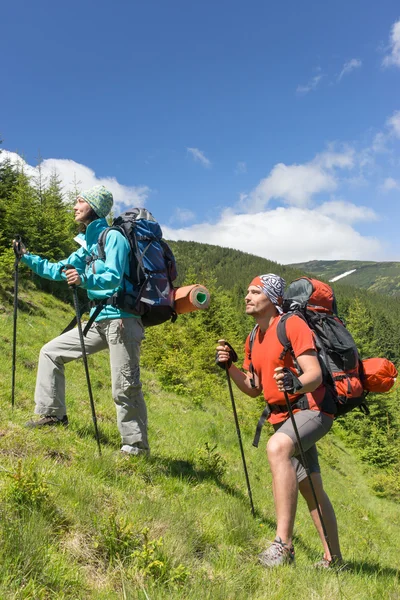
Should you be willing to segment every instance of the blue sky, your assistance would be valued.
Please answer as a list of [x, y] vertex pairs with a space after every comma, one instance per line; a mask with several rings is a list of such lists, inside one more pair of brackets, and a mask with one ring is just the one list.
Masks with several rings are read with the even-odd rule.
[[400, 172], [400, 9], [398, 1], [367, 2], [284, 2], [223, 0], [198, 2], [178, 0], [52, 2], [41, 0], [2, 4], [3, 71], [0, 98], [0, 131], [5, 155], [23, 154], [28, 174], [33, 172], [40, 152], [45, 173], [57, 168], [67, 192], [75, 177], [83, 189], [99, 182], [109, 186], [115, 197], [117, 212], [130, 205], [146, 205], [162, 224], [166, 238], [195, 240], [237, 248], [285, 263], [315, 259], [347, 259], [399, 260]]

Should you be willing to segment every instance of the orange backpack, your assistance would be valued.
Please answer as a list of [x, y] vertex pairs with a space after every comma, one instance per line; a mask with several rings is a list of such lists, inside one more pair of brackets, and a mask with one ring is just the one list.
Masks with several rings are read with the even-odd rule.
[[337, 315], [337, 307], [333, 289], [327, 284], [315, 279], [304, 277], [292, 282], [286, 290], [283, 303], [284, 314], [278, 325], [277, 333], [286, 353], [291, 350], [290, 343], [286, 335], [285, 320], [292, 314], [296, 314], [305, 320], [314, 334], [324, 382], [333, 391], [337, 416], [344, 414], [358, 406], [365, 414], [370, 413], [365, 402], [366, 395], [370, 392], [376, 392], [380, 393], [389, 391], [393, 385], [397, 376], [396, 366], [388, 360], [383, 358], [372, 358], [361, 361], [354, 340], [342, 321]]

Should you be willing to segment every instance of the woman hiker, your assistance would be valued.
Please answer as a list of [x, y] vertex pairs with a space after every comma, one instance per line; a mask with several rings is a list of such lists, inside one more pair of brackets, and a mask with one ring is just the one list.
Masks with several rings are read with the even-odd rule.
[[[64, 260], [54, 263], [28, 252], [24, 245], [20, 245], [21, 261], [41, 277], [57, 281], [66, 280], [68, 284], [86, 289], [88, 297], [92, 302], [111, 297], [120, 290], [129, 268], [129, 245], [123, 234], [111, 229], [106, 236], [104, 261], [97, 258], [97, 243], [101, 232], [109, 226], [105, 218], [113, 206], [113, 195], [103, 186], [95, 186], [78, 196], [74, 207], [75, 221], [83, 225], [84, 232], [74, 238], [81, 247]], [[121, 451], [132, 455], [149, 454], [147, 431], [147, 412], [140, 379], [140, 349], [144, 331], [140, 317], [123, 311], [113, 304], [105, 304], [92, 324], [85, 337], [86, 354], [90, 355], [108, 348], [110, 356], [112, 393], [117, 415], [117, 423], [122, 442]], [[65, 400], [65, 380], [64, 367], [66, 363], [82, 357], [78, 328], [76, 328], [57, 337], [42, 347], [39, 357], [35, 394], [35, 412], [40, 418], [28, 422], [26, 427], [37, 428], [69, 425]]]

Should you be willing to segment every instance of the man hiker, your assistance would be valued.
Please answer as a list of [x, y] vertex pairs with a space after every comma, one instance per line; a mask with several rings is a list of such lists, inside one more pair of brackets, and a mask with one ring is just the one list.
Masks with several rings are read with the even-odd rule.
[[[111, 229], [106, 236], [104, 261], [97, 258], [97, 243], [101, 232], [109, 226], [105, 218], [113, 206], [113, 195], [103, 186], [95, 186], [79, 195], [74, 206], [75, 221], [83, 226], [84, 231], [75, 238], [81, 247], [64, 260], [54, 263], [28, 252], [21, 243], [21, 261], [42, 277], [57, 281], [66, 280], [68, 284], [86, 289], [89, 300], [95, 302], [112, 296], [122, 288], [124, 275], [129, 273], [129, 243], [121, 233]], [[130, 455], [149, 454], [147, 432], [147, 413], [140, 380], [140, 346], [145, 333], [140, 317], [124, 311], [112, 304], [105, 304], [88, 331], [84, 339], [86, 353], [90, 355], [107, 348], [110, 354], [112, 393], [116, 408], [118, 428], [122, 439], [121, 451]], [[35, 393], [35, 412], [41, 418], [27, 422], [27, 427], [34, 428], [69, 425], [65, 401], [65, 385], [64, 364], [82, 357], [79, 333], [76, 328], [61, 335], [43, 346], [40, 352]]]
[[[268, 419], [275, 431], [267, 443], [267, 453], [272, 475], [272, 485], [277, 523], [276, 536], [272, 544], [259, 555], [259, 562], [267, 568], [294, 562], [293, 532], [299, 489], [306, 502], [324, 548], [323, 559], [315, 566], [322, 567], [339, 566], [342, 562], [336, 519], [332, 505], [323, 488], [315, 443], [329, 431], [333, 423], [333, 416], [320, 411], [320, 407], [325, 391], [313, 335], [307, 324], [299, 316], [293, 315], [286, 322], [286, 332], [301, 374], [296, 371], [290, 351], [281, 356], [283, 348], [277, 337], [277, 328], [282, 312], [281, 306], [285, 281], [277, 275], [268, 274], [257, 277], [250, 283], [245, 300], [247, 314], [252, 316], [258, 325], [250, 353], [250, 335], [246, 341], [243, 367], [246, 372], [239, 370], [232, 362], [231, 348], [224, 340], [220, 340], [217, 347], [217, 363], [224, 368], [228, 367], [230, 376], [240, 390], [251, 397], [256, 397], [262, 393], [271, 411]], [[293, 408], [294, 417], [297, 427], [329, 540], [329, 547], [326, 541], [306, 471], [302, 463], [294, 429], [287, 408], [284, 391], [288, 386], [288, 375], [293, 384], [289, 398], [292, 406], [305, 394], [309, 408], [304, 410]], [[283, 367], [290, 369], [291, 373], [284, 372]], [[286, 374], [285, 387], [283, 380]]]

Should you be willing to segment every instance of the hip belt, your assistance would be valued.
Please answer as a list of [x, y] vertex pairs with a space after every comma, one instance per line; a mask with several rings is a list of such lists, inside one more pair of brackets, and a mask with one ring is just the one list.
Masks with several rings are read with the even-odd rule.
[[[284, 405], [274, 404], [270, 404], [266, 403], [266, 406], [263, 411], [258, 422], [253, 442], [253, 447], [258, 447], [261, 434], [265, 421], [269, 418], [272, 413], [276, 414], [288, 412], [286, 404]], [[309, 409], [309, 404], [307, 396], [305, 394], [297, 398], [295, 402], [290, 405], [294, 411], [296, 409], [305, 410]]]

